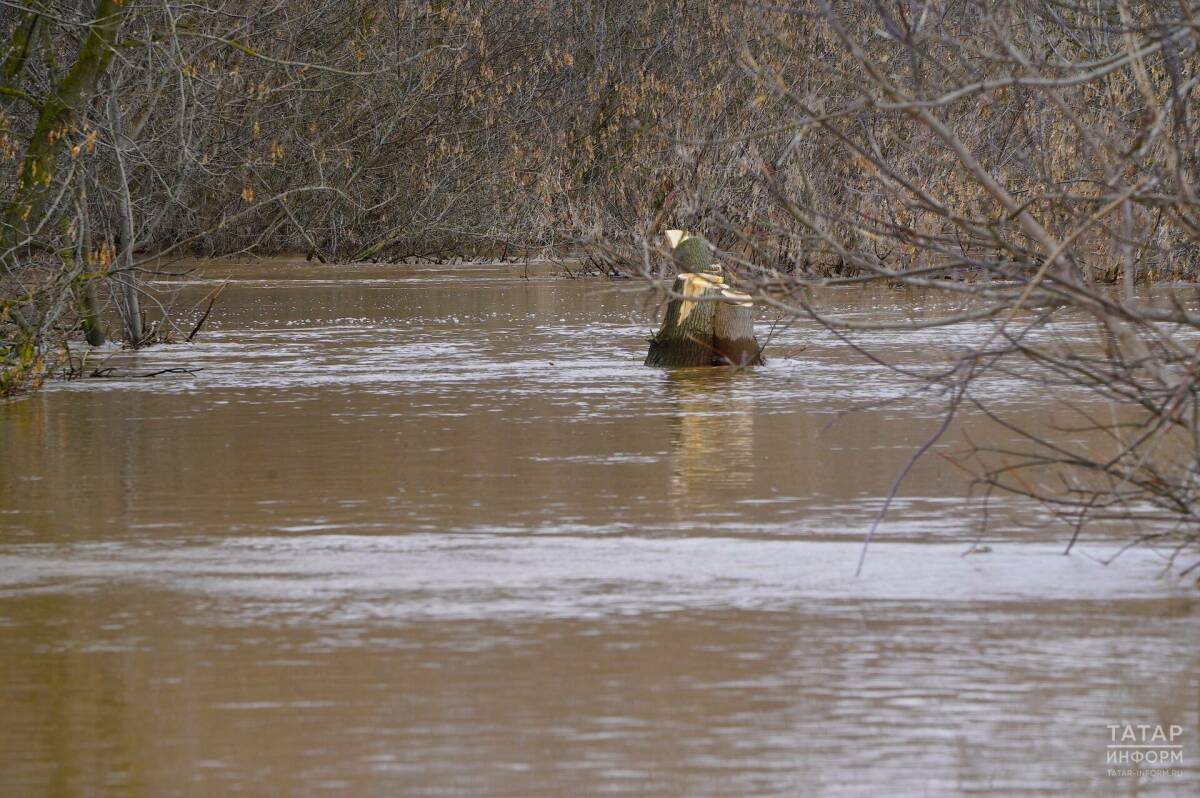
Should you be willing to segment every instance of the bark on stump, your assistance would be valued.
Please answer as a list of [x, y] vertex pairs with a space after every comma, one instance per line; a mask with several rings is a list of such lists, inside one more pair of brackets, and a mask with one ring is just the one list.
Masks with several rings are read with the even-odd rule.
[[726, 288], [722, 292], [722, 300], [715, 303], [716, 309], [714, 314], [713, 345], [719, 356], [720, 364], [728, 364], [736, 366], [763, 365], [761, 349], [754, 335], [753, 303], [749, 295]]
[[753, 329], [753, 304], [749, 295], [732, 290], [725, 285], [722, 277], [712, 274], [683, 273], [677, 276], [671, 292], [676, 296], [670, 301], [662, 327], [651, 340], [645, 366], [739, 366], [760, 365], [764, 362]]

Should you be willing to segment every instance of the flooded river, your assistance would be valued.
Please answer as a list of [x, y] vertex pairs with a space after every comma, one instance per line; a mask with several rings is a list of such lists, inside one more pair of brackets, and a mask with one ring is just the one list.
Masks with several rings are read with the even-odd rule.
[[[937, 397], [905, 395], [906, 386], [810, 323], [776, 328], [767, 366], [750, 372], [649, 370], [640, 366], [655, 311], [635, 285], [524, 274], [521, 267], [325, 267], [271, 262], [214, 264], [160, 286], [184, 309], [231, 278], [196, 342], [91, 357], [110, 377], [57, 383], [0, 410], [0, 796], [686, 796], [1195, 795], [1200, 788], [1200, 589], [1165, 576], [1160, 554], [1138, 549], [1104, 565], [1129, 529], [1103, 529], [1063, 557], [1070, 531], [1020, 501], [997, 499], [986, 530], [966, 503], [967, 481], [943, 456], [959, 444], [949, 438], [915, 468], [870, 548], [862, 577], [854, 574], [865, 531], [897, 471], [940, 421]], [[1181, 726], [1183, 759], [1168, 775], [1110, 775], [1110, 723]], [[900, 364], [931, 363], [982, 326], [958, 332], [894, 333], [872, 339], [882, 354]], [[934, 301], [921, 295], [849, 291], [827, 298], [838, 311], [871, 316], [923, 314]], [[1045, 413], [1045, 399], [1014, 381], [993, 388], [1017, 418]]]

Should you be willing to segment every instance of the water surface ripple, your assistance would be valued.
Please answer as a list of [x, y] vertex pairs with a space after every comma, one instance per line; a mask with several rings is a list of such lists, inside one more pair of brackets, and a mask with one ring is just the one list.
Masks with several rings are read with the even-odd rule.
[[[212, 319], [195, 343], [88, 355], [109, 377], [61, 383], [0, 409], [0, 782], [5, 796], [133, 795], [567, 796], [1186, 795], [1200, 790], [1200, 615], [1195, 588], [1170, 577], [1164, 553], [1140, 548], [1113, 559], [1129, 528], [1097, 527], [1066, 557], [1070, 529], [1034, 505], [999, 496], [983, 528], [951, 459], [963, 441], [952, 434], [911, 473], [856, 578], [862, 540], [897, 469], [936, 427], [945, 399], [856, 355], [835, 336], [803, 322], [774, 329], [767, 366], [750, 372], [645, 370], [640, 364], [655, 308], [635, 285], [559, 278], [513, 266], [333, 267], [274, 261], [212, 264], [156, 286], [185, 309], [229, 277]], [[1183, 766], [1164, 778], [1109, 776], [1108, 723], [1177, 723], [1186, 729]], [[913, 369], [934, 368], [991, 331], [984, 322], [952, 330], [878, 334], [869, 342], [883, 358]], [[899, 318], [946, 311], [929, 295], [852, 291], [824, 298], [845, 315]], [[979, 385], [1014, 420], [1036, 423], [1057, 411], [1017, 373]], [[1070, 322], [1046, 333], [1079, 344], [1091, 329]]]

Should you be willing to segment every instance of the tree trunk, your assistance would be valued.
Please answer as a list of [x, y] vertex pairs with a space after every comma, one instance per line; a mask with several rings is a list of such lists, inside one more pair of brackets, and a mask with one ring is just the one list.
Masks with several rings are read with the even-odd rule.
[[762, 365], [764, 361], [761, 355], [761, 349], [754, 335], [753, 312], [753, 304], [748, 295], [726, 289], [722, 292], [724, 297], [723, 301], [716, 303], [716, 310], [714, 316], [714, 347], [722, 360], [731, 365], [742, 367], [752, 365]]
[[[42, 215], [55, 171], [59, 154], [68, 138], [59, 132], [68, 129], [77, 106], [92, 93], [108, 65], [125, 9], [119, 0], [97, 0], [95, 13], [75, 62], [61, 79], [48, 91], [39, 107], [38, 121], [28, 141], [17, 182], [4, 213], [6, 223], [0, 236], [6, 248], [22, 244], [24, 236], [32, 236], [43, 222]], [[29, 29], [18, 26], [13, 39], [14, 48], [3, 68], [9, 80], [24, 67], [34, 20], [28, 19]]]
[[743, 366], [763, 363], [753, 332], [753, 306], [748, 295], [727, 289], [719, 275], [683, 273], [677, 276], [672, 291], [674, 298], [670, 301], [662, 327], [652, 340], [644, 365], [674, 367], [728, 365]]
[[106, 340], [106, 334], [101, 316], [95, 281], [85, 277], [79, 279], [76, 287], [81, 325], [84, 331], [88, 344], [92, 346], [102, 346]]
[[698, 298], [720, 295], [723, 280], [719, 277], [686, 273], [677, 276], [671, 292], [674, 296], [668, 306], [666, 317], [660, 330], [651, 341], [645, 365], [654, 366], [709, 366], [713, 359], [712, 334], [716, 303], [709, 301], [694, 301]]
[[117, 303], [123, 323], [127, 344], [132, 348], [140, 347], [145, 337], [142, 322], [139, 295], [139, 282], [137, 273], [134, 268], [133, 253], [136, 244], [132, 202], [123, 153], [124, 142], [120, 115], [110, 98], [109, 110], [114, 142], [113, 146], [119, 184], [120, 212], [119, 218], [121, 245], [117, 261], [119, 272], [117, 280], [121, 300]]

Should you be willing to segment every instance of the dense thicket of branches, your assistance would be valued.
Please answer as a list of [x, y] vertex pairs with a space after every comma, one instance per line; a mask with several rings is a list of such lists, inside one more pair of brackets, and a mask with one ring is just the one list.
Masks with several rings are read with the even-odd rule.
[[100, 310], [112, 302], [124, 318], [122, 337], [130, 346], [146, 342], [139, 275], [153, 256], [297, 250], [331, 261], [447, 254], [493, 256], [570, 245], [615, 229], [633, 235], [636, 219], [661, 207], [688, 166], [671, 142], [682, 137], [697, 138], [733, 109], [722, 93], [725, 79], [740, 71], [730, 56], [727, 20], [717, 6], [690, 7], [685, 3], [436, 2], [392, 3], [298, 0], [179, 3], [162, 0], [21, 0], [0, 6], [7, 42], [0, 79], [0, 180], [6, 199], [2, 237], [4, 366], [0, 391], [24, 384], [42, 371], [45, 346], [81, 323], [100, 341]]
[[[853, 336], [883, 323], [832, 318], [809, 300], [809, 285], [884, 281], [949, 292], [963, 300], [961, 313], [909, 322], [917, 328], [995, 320], [986, 342], [925, 376], [948, 397], [949, 413], [968, 403], [992, 412], [973, 386], [997, 368], [1094, 392], [1121, 407], [1120, 422], [1083, 420], [1106, 444], [1083, 451], [1025, 429], [1029, 447], [992, 460], [980, 451], [977, 472], [986, 485], [1042, 498], [1079, 524], [1094, 513], [1179, 522], [1171, 538], [1195, 541], [1200, 439], [1196, 394], [1200, 316], [1179, 293], [1157, 306], [1139, 302], [1134, 288], [1141, 279], [1196, 279], [1200, 239], [1200, 158], [1196, 130], [1200, 9], [1185, 0], [878, 0], [717, 3], [674, 0], [377, 3], [366, 0], [6, 0], [0, 9], [7, 45], [0, 63], [0, 180], [6, 200], [0, 231], [0, 394], [37, 382], [56, 343], [77, 332], [100, 343], [106, 307], [118, 310], [125, 344], [139, 346], [156, 335], [142, 324], [140, 275], [155, 256], [296, 250], [331, 261], [448, 254], [475, 256], [586, 248], [610, 267], [661, 276], [651, 243], [665, 226], [700, 231], [716, 243], [737, 287], [786, 312], [809, 316]], [[1087, 351], [1049, 348], [1035, 333], [1065, 314], [1093, 319], [1098, 339]]]
[[[925, 391], [946, 401], [946, 423], [917, 455], [930, 447], [965, 407], [1008, 429], [1010, 443], [973, 450], [964, 461], [990, 496], [996, 490], [1037, 498], [1076, 535], [1091, 521], [1109, 519], [1180, 552], [1200, 542], [1200, 404], [1200, 320], [1194, 288], [1172, 284], [1138, 294], [1140, 280], [1196, 280], [1200, 240], [1200, 146], [1196, 118], [1200, 63], [1200, 8], [1189, 2], [1055, 1], [836, 3], [806, 0], [767, 6], [748, 17], [736, 58], [770, 110], [767, 121], [742, 132], [751, 201], [730, 205], [723, 182], [711, 176], [690, 186], [704, 231], [721, 242], [738, 288], [795, 316], [816, 319], [868, 350], [871, 330], [975, 325], [956, 356], [921, 371]], [[873, 282], [913, 286], [955, 297], [959, 310], [905, 321], [838, 318], [822, 310], [807, 290], [814, 285], [863, 285]], [[1032, 381], [1045, 399], [1044, 423], [1032, 427], [1005, 416], [989, 375]], [[1092, 341], [1056, 335], [1061, 321], [1091, 321]], [[700, 176], [719, 174], [732, 154], [712, 151], [698, 166]], [[617, 246], [614, 253], [654, 277], [654, 258]]]

